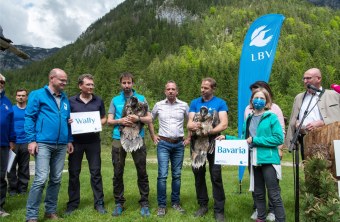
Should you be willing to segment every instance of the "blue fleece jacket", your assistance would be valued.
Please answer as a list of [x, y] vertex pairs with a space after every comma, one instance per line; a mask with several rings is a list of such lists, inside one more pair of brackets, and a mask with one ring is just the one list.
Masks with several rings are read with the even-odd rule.
[[5, 91], [4, 91], [0, 93], [0, 146], [7, 147], [9, 147], [9, 142], [15, 142], [15, 134], [14, 129], [13, 114], [12, 105], [10, 101], [5, 95]]
[[60, 101], [60, 110], [54, 97], [49, 90], [48, 86], [44, 86], [46, 87], [34, 91], [30, 93], [29, 97], [25, 115], [25, 124], [24, 126], [28, 143], [33, 142], [37, 142], [53, 144], [66, 144], [72, 141], [71, 136], [70, 124], [68, 124], [68, 120], [70, 117], [70, 107], [68, 99], [66, 95], [62, 91]]

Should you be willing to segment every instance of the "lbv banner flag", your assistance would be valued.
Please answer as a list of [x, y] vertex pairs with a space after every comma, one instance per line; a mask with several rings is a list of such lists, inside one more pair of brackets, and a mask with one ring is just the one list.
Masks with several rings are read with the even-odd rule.
[[[244, 40], [240, 62], [238, 88], [238, 136], [241, 137], [244, 118], [244, 111], [249, 102], [251, 96], [251, 92], [249, 86], [253, 83], [260, 80], [268, 83], [271, 72], [272, 65], [273, 63], [280, 34], [281, 27], [285, 17], [280, 14], [268, 14], [263, 16], [262, 16], [255, 20], [250, 27], [246, 35]], [[239, 180], [242, 180], [245, 167], [239, 167]]]

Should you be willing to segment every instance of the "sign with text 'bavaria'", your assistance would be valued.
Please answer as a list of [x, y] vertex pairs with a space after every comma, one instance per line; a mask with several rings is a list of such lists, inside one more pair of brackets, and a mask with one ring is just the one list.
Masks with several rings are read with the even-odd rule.
[[247, 140], [216, 140], [215, 147], [215, 164], [226, 165], [247, 166], [248, 164], [248, 145], [246, 141]]
[[98, 132], [102, 131], [101, 119], [100, 116], [99, 111], [94, 111], [92, 112], [80, 112], [72, 113], [70, 114], [71, 118], [73, 121], [71, 125], [72, 134], [79, 134], [93, 132]]

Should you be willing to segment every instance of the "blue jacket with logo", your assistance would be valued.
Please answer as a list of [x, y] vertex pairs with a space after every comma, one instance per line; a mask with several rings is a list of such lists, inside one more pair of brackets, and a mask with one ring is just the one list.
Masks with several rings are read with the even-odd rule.
[[66, 95], [62, 91], [60, 101], [60, 110], [54, 97], [51, 93], [47, 85], [40, 89], [34, 91], [30, 93], [26, 110], [25, 117], [25, 124], [24, 126], [28, 143], [33, 142], [37, 142], [53, 144], [66, 144], [72, 140], [71, 135], [70, 124], [68, 124], [68, 120], [70, 117], [70, 107], [68, 99]]
[[4, 91], [0, 93], [0, 146], [9, 147], [9, 142], [15, 142], [15, 134], [14, 129], [13, 114], [12, 105], [10, 101], [5, 95], [5, 91]]

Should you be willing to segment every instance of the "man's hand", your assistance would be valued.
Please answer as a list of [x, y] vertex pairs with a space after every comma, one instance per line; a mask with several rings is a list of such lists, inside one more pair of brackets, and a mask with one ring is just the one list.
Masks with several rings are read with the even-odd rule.
[[131, 120], [128, 116], [126, 117], [124, 117], [120, 119], [119, 124], [130, 127], [135, 123], [132, 121]]
[[220, 135], [216, 137], [215, 140], [225, 140], [225, 136], [224, 135]]
[[185, 146], [189, 144], [190, 144], [191, 137], [187, 137], [183, 142], [184, 147]]
[[306, 125], [306, 129], [309, 131], [311, 131], [317, 128], [321, 127], [325, 125], [323, 121], [324, 120], [316, 120], [318, 121], [314, 121]]
[[36, 142], [32, 142], [28, 144], [28, 152], [33, 156], [38, 153], [38, 147]]
[[159, 142], [160, 140], [160, 137], [157, 135], [154, 135], [152, 138], [153, 141], [156, 146]]
[[68, 143], [67, 146], [67, 153], [69, 154], [73, 153], [74, 149], [73, 144], [72, 143]]
[[199, 122], [192, 122], [189, 127], [190, 130], [195, 132], [196, 131], [200, 129], [201, 127], [201, 123]]
[[15, 149], [15, 143], [13, 142], [9, 142], [10, 148], [13, 152]]

